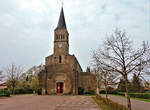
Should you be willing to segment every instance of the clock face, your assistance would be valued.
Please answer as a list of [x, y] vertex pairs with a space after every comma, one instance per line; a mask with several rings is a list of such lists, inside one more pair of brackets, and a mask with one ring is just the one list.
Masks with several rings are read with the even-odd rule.
[[58, 44], [58, 47], [61, 48], [62, 46], [62, 44]]

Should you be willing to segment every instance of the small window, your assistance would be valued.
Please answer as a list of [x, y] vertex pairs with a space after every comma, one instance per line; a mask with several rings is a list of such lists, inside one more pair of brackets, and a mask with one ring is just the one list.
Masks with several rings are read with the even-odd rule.
[[62, 63], [62, 58], [63, 57], [59, 56], [59, 63]]

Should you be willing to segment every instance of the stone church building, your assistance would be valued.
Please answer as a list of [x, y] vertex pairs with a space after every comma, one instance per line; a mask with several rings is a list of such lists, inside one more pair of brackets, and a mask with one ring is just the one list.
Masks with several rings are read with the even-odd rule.
[[63, 8], [62, 7], [61, 11], [57, 27], [56, 28], [54, 31], [54, 49], [53, 54], [45, 58], [45, 68], [42, 73], [42, 94], [72, 94], [77, 95], [79, 87], [84, 88], [85, 93], [86, 91], [95, 90], [95, 79], [94, 75], [89, 72], [91, 71], [85, 72], [83, 72], [78, 60], [77, 59], [75, 56], [76, 55], [70, 55], [69, 52], [69, 32], [68, 32], [65, 20]]

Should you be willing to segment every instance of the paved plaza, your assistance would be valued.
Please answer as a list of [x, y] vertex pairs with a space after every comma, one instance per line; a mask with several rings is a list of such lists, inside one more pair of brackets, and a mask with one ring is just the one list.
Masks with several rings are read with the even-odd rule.
[[15, 96], [8, 98], [0, 98], [0, 110], [99, 110], [97, 105], [90, 96], [42, 96], [26, 95], [23, 95], [19, 96]]

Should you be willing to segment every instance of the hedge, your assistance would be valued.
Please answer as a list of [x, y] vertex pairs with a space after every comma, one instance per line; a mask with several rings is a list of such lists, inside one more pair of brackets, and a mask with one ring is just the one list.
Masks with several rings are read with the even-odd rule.
[[96, 98], [99, 100], [103, 101], [103, 103], [109, 106], [114, 110], [127, 110], [126, 106], [119, 104], [109, 99], [107, 99], [97, 95]]
[[2, 90], [4, 89], [0, 89], [0, 97], [6, 96], [9, 97], [10, 96], [10, 92], [6, 89]]
[[93, 90], [89, 90], [91, 91], [87, 91], [83, 94], [95, 95], [95, 91]]
[[150, 93], [129, 93], [130, 97], [137, 98], [150, 99]]
[[[129, 93], [130, 97], [136, 98], [149, 99], [150, 99], [150, 93]], [[116, 95], [125, 96], [125, 92], [117, 92], [115, 91], [107, 94], [112, 94]], [[104, 94], [105, 94], [105, 91], [102, 91], [99, 93]]]
[[[15, 92], [15, 94], [32, 94], [33, 92], [33, 90], [31, 89], [17, 89], [16, 87]], [[11, 93], [12, 95], [12, 89], [10, 89]]]
[[[129, 93], [130, 97], [136, 98], [149, 99], [150, 99], [150, 93]], [[123, 96], [125, 96], [125, 93], [123, 92], [119, 92], [116, 94]]]

